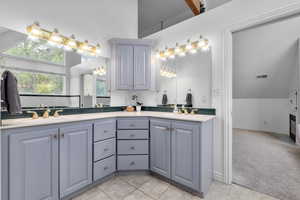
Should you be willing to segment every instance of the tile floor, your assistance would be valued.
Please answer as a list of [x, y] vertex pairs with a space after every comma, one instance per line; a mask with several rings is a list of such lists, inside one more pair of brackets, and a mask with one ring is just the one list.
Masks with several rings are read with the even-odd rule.
[[[122, 175], [116, 176], [111, 179], [88, 191], [73, 199], [74, 200], [200, 200], [201, 198], [192, 195], [168, 183], [149, 175], [141, 174], [136, 175]], [[252, 191], [237, 185], [226, 185], [218, 182], [214, 182], [211, 187], [209, 192], [205, 198], [205, 200], [278, 200], [269, 196]]]

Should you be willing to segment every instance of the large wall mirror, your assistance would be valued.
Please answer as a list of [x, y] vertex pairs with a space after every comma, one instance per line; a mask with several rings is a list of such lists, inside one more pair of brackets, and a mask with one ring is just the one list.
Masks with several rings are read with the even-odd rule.
[[[211, 57], [211, 50], [205, 51], [199, 51], [195, 53], [188, 53], [184, 56], [166, 60], [160, 62], [160, 84], [159, 91], [157, 95], [157, 105], [162, 106], [172, 106], [176, 105], [189, 107], [202, 108], [211, 108], [212, 104], [211, 91], [212, 68]], [[191, 101], [187, 101], [187, 97]], [[165, 101], [167, 97], [167, 102]]]
[[110, 105], [110, 95], [107, 91], [106, 82], [106, 70], [109, 59], [101, 57], [89, 57], [80, 55], [72, 51], [68, 51], [58, 47], [49, 44], [43, 40], [33, 40], [28, 38], [26, 34], [0, 27], [0, 70], [1, 74], [6, 70], [12, 71], [18, 80], [18, 87], [21, 98], [21, 103], [23, 108], [54, 107], [61, 107], [65, 108], [72, 107], [96, 107]]

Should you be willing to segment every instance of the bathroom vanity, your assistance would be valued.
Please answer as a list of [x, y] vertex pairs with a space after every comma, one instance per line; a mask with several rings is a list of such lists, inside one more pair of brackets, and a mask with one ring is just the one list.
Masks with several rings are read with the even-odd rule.
[[36, 200], [45, 199], [50, 200], [69, 199], [81, 192], [102, 182], [109, 179], [114, 173], [141, 171], [149, 172], [190, 191], [203, 196], [207, 193], [213, 177], [213, 122], [214, 116], [202, 115], [190, 115], [156, 112], [110, 112], [100, 113], [62, 116], [58, 118], [53, 118], [32, 120], [28, 118], [4, 120], [1, 128], [2, 148], [2, 193], [2, 199], [13, 200]]

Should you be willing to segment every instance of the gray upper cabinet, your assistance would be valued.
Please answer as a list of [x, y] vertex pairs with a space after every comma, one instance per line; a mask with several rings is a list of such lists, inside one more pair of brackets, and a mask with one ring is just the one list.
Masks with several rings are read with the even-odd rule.
[[133, 89], [134, 85], [133, 79], [134, 75], [134, 67], [133, 69], [134, 61], [133, 57], [134, 55], [134, 50], [133, 46], [129, 45], [117, 45], [116, 48], [116, 88], [120, 90], [128, 90]]
[[195, 123], [174, 121], [172, 123], [172, 167], [172, 180], [182, 184], [196, 190], [199, 190], [200, 172], [200, 146], [199, 148], [200, 143], [199, 141], [200, 137], [199, 124]]
[[150, 88], [151, 70], [150, 68], [151, 64], [151, 60], [150, 62], [151, 56], [151, 48], [150, 50], [149, 46], [134, 46], [134, 89], [137, 90], [146, 90]]
[[120, 39], [110, 39], [112, 52], [111, 68], [109, 68], [109, 90], [149, 90], [151, 87], [151, 81], [152, 77], [151, 75], [152, 71], [151, 66], [151, 52], [153, 41], [148, 40]]
[[170, 167], [171, 161], [171, 155], [170, 151], [171, 147], [170, 145], [171, 139], [171, 134], [170, 130], [171, 126], [171, 121], [158, 119], [152, 119], [150, 123], [150, 147], [151, 151], [150, 158], [150, 167], [151, 171], [155, 172], [165, 177], [170, 178], [171, 176], [171, 171]]
[[91, 183], [92, 183], [92, 124], [86, 123], [77, 123], [79, 124], [68, 125], [60, 129], [60, 198], [64, 197], [78, 190]]
[[39, 130], [35, 129], [33, 130], [28, 130], [24, 132], [10, 135], [9, 155], [9, 200], [58, 200], [58, 148], [58, 129]]

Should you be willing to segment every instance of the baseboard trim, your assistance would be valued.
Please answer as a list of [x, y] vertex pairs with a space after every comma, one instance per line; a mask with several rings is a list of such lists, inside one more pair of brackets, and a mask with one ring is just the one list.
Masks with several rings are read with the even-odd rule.
[[215, 171], [214, 174], [214, 180], [217, 181], [224, 183], [225, 183], [225, 178], [223, 173]]

